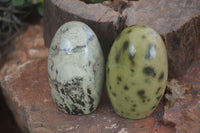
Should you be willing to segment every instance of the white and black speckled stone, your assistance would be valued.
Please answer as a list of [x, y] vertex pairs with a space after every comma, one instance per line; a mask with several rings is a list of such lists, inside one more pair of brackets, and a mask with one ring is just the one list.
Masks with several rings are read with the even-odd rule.
[[100, 101], [103, 89], [104, 81], [104, 68], [105, 66], [103, 53], [101, 47], [97, 38], [94, 32], [85, 24], [81, 22], [76, 21], [72, 21], [62, 25], [58, 30], [55, 35], [52, 41], [49, 51], [48, 61], [48, 65], [49, 81], [53, 98], [60, 109], [67, 114], [80, 115], [84, 114], [88, 114], [94, 111], [97, 107]]

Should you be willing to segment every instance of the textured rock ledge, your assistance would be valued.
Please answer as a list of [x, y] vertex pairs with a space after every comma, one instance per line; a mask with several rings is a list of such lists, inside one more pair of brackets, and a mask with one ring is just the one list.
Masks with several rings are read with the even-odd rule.
[[163, 38], [165, 42], [168, 53], [169, 67], [169, 77], [176, 77], [184, 74], [187, 69], [190, 65], [196, 55], [196, 50], [200, 41], [200, 0], [177, 0], [173, 1], [163, 0], [147, 0], [131, 1], [128, 7], [121, 11], [120, 13], [108, 7], [101, 4], [86, 4], [79, 0], [66, 0], [64, 1], [50, 0], [48, 1], [44, 1], [44, 35], [45, 45], [49, 47], [53, 36], [58, 28], [64, 23], [69, 21], [76, 20], [84, 22], [90, 26], [94, 30], [98, 37], [104, 51], [105, 57], [107, 57], [113, 42], [117, 35], [119, 35], [122, 29], [128, 26], [138, 24], [142, 24], [147, 25], [151, 27], [157, 31]]
[[[164, 113], [164, 100], [160, 103], [158, 107], [152, 115], [145, 119], [137, 120], [131, 120], [122, 118], [115, 114], [105, 91], [100, 105], [94, 113], [83, 116], [75, 116], [67, 115], [58, 110], [51, 96], [48, 80], [47, 65], [47, 59], [48, 49], [44, 47], [44, 42], [42, 36], [43, 31], [41, 27], [36, 25], [37, 26], [31, 26], [24, 32], [15, 39], [12, 43], [12, 48], [13, 50], [8, 53], [5, 64], [0, 71], [0, 83], [4, 97], [18, 124], [24, 132], [39, 133], [48, 133], [83, 132], [116, 132], [121, 133], [136, 132], [140, 133], [157, 132], [168, 133], [193, 131], [195, 133], [199, 131], [199, 106], [200, 96], [199, 98], [200, 90], [200, 72], [199, 68], [200, 64], [200, 58], [192, 64], [185, 75], [178, 79], [183, 81], [183, 82], [193, 86], [190, 90], [186, 92], [185, 99], [178, 99], [174, 106]], [[29, 54], [34, 50], [36, 54]]]
[[[134, 132], [132, 131], [143, 132], [155, 131], [162, 132], [174, 132], [175, 130], [171, 127], [163, 125], [160, 121], [163, 111], [163, 105], [161, 104], [156, 110], [153, 115], [145, 119], [139, 120], [132, 120], [124, 119], [115, 114], [106, 93], [104, 93], [102, 100], [100, 105], [94, 113], [88, 115], [82, 116], [75, 116], [67, 115], [59, 111], [51, 96], [49, 84], [48, 80], [47, 65], [47, 56], [48, 52], [43, 51], [47, 51], [42, 40], [42, 31], [41, 27], [37, 26], [30, 26], [27, 30], [16, 38], [12, 43], [14, 50], [9, 53], [7, 57], [7, 61], [2, 68], [0, 72], [0, 80], [2, 91], [7, 103], [13, 114], [18, 124], [24, 132], [39, 133], [49, 133], [78, 132], [120, 132], [118, 133], [127, 132]], [[34, 49], [35, 53], [39, 53], [37, 55], [33, 54], [30, 55], [30, 49]], [[42, 51], [44, 52], [37, 52]]]

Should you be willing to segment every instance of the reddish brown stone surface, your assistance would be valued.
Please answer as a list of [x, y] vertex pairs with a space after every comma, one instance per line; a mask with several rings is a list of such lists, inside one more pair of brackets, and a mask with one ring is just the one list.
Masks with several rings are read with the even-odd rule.
[[[183, 98], [178, 98], [174, 106], [166, 111], [163, 117], [164, 123], [175, 126], [176, 132], [179, 133], [199, 133], [200, 131], [200, 106], [200, 58], [199, 58], [195, 61], [194, 61], [183, 77], [179, 77], [179, 79], [189, 86], [191, 86], [191, 89], [186, 92], [183, 96], [185, 97]], [[198, 55], [199, 56], [200, 54], [200, 50]]]
[[31, 132], [35, 133], [40, 132], [46, 132], [51, 133], [58, 132], [65, 132], [69, 131], [74, 132], [117, 132], [121, 131], [134, 132], [132, 131], [142, 132], [157, 131], [174, 132], [174, 129], [170, 127], [162, 125], [159, 121], [162, 111], [162, 105], [160, 105], [156, 112], [151, 116], [145, 119], [141, 120], [130, 120], [121, 118], [115, 114], [108, 99], [107, 95], [104, 96], [100, 105], [98, 109], [93, 113], [89, 115], [81, 116], [70, 116], [63, 113], [59, 111], [52, 98], [50, 92], [47, 75], [47, 59], [39, 59], [37, 60], [31, 61], [24, 65], [23, 69], [18, 71], [18, 73], [11, 76], [9, 75], [5, 77], [1, 83], [3, 89], [3, 93], [6, 97], [9, 105], [14, 114], [17, 121], [21, 128], [26, 132]]
[[99, 3], [97, 4], [87, 4], [79, 0], [69, 0], [61, 1], [53, 0], [44, 1], [44, 35], [45, 45], [49, 47], [52, 39], [54, 35], [57, 30], [62, 24], [72, 20], [76, 20], [81, 21], [89, 25], [95, 32], [101, 44], [106, 58], [116, 36], [120, 34], [121, 30], [128, 26], [139, 24], [147, 25], [151, 27], [157, 31], [163, 38], [165, 42], [168, 54], [169, 66], [169, 77], [176, 77], [184, 74], [187, 69], [195, 57], [197, 48], [200, 41], [200, 0], [174, 0], [169, 2], [169, 0], [141, 0], [137, 1], [118, 0], [114, 0], [114, 2], [104, 2], [104, 5]]
[[140, 0], [139, 2], [135, 2], [132, 7], [124, 9], [124, 13], [127, 14], [127, 18], [125, 24], [127, 26], [138, 24], [142, 24], [147, 25], [155, 29], [162, 36], [166, 46], [168, 54], [169, 70], [169, 76], [172, 77], [183, 75], [195, 57], [197, 51], [196, 50], [200, 41], [200, 0], [177, 0], [173, 1], [163, 0]]
[[88, 115], [80, 116], [75, 116], [67, 115], [59, 111], [51, 96], [49, 84], [48, 80], [47, 65], [47, 53], [41, 53], [36, 57], [29, 54], [30, 49], [33, 49], [37, 51], [47, 51], [42, 40], [42, 30], [40, 26], [31, 26], [19, 36], [12, 42], [13, 50], [9, 52], [7, 56], [7, 60], [2, 68], [0, 72], [0, 83], [2, 90], [3, 95], [5, 96], [6, 102], [11, 110], [17, 122], [20, 127], [24, 132], [39, 133], [50, 133], [81, 132], [85, 133], [90, 132], [100, 133], [105, 132], [117, 132], [121, 133], [134, 132], [142, 133], [155, 132], [172, 133], [175, 131], [172, 127], [164, 125], [160, 122], [161, 117], [163, 113], [163, 104], [161, 103], [154, 113], [146, 119], [138, 120], [130, 120], [122, 118], [115, 114], [109, 100], [106, 91], [104, 94], [101, 102], [97, 110], [93, 113]]
[[1, 90], [0, 91], [0, 102], [1, 100], [0, 105], [0, 133], [22, 133], [22, 132], [18, 126], [17, 125], [15, 121], [12, 113], [5, 102], [4, 103], [5, 98], [4, 100]]
[[[178, 99], [174, 106], [164, 113], [164, 108], [165, 100], [163, 99], [153, 114], [145, 119], [137, 120], [131, 120], [122, 118], [115, 114], [107, 95], [106, 90], [103, 96], [100, 105], [94, 113], [82, 116], [75, 116], [67, 115], [59, 111], [51, 96], [48, 80], [47, 65], [47, 61], [48, 49], [44, 47], [44, 43], [42, 37], [43, 30], [40, 26], [36, 25], [30, 27], [15, 39], [12, 43], [12, 49], [6, 57], [6, 61], [0, 71], [0, 81], [1, 89], [7, 103], [20, 127], [24, 132], [39, 133], [46, 133], [85, 132], [93, 132], [97, 133], [108, 132], [114, 132], [125, 133], [129, 132], [146, 133], [154, 132], [161, 133], [172, 133], [176, 132], [180, 133], [191, 132], [196, 133], [200, 132], [199, 127], [200, 93], [200, 56], [196, 56], [196, 61], [191, 66], [183, 77], [177, 78], [185, 83], [193, 87], [185, 93], [185, 99]], [[34, 50], [34, 52], [30, 52], [30, 50]]]
[[123, 19], [120, 13], [114, 11], [110, 8], [99, 3], [94, 5], [92, 4], [87, 4], [78, 0], [69, 0], [61, 1], [51, 0], [47, 0], [45, 1], [44, 2], [44, 9], [45, 7], [44, 14], [44, 24], [45, 22], [44, 29], [45, 27], [44, 33], [45, 45], [49, 47], [51, 43], [51, 41], [54, 35], [57, 30], [63, 23], [74, 20], [81, 21], [88, 24], [95, 32], [99, 38], [98, 38], [101, 44], [103, 44], [102, 47], [105, 54], [106, 55], [108, 55], [111, 46], [113, 41], [113, 38], [116, 38], [120, 31], [122, 27], [121, 26], [123, 22]]

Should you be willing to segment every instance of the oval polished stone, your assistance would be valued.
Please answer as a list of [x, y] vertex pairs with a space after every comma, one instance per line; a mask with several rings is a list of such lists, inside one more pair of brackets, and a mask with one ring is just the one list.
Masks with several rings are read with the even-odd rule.
[[168, 74], [168, 66], [166, 49], [164, 44], [160, 36], [151, 28], [147, 26], [140, 25], [136, 25], [127, 28], [123, 30], [119, 37], [115, 41], [112, 47], [108, 58], [106, 74], [107, 87], [108, 91], [109, 97], [116, 113], [121, 116], [126, 118], [135, 119], [139, 119], [144, 118], [150, 115], [154, 111], [162, 97], [165, 91]]
[[48, 67], [49, 81], [51, 89], [52, 96], [60, 110], [68, 114], [78, 115], [91, 113], [96, 109], [100, 101], [103, 89], [104, 81], [104, 72], [105, 66], [103, 53], [101, 47], [97, 38], [94, 32], [85, 24], [81, 22], [76, 21], [72, 21], [62, 25], [58, 30], [55, 35], [53, 39], [49, 50], [48, 61]]

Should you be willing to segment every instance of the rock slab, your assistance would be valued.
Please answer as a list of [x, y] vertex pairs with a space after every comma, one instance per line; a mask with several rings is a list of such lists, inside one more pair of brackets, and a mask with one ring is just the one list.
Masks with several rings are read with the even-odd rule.
[[197, 52], [196, 50], [200, 41], [200, 0], [176, 0], [172, 1], [164, 0], [148, 0], [130, 1], [127, 6], [124, 10], [116, 11], [100, 3], [96, 4], [87, 4], [82, 1], [78, 0], [66, 0], [64, 1], [50, 0], [48, 1], [44, 1], [44, 35], [45, 45], [49, 47], [52, 39], [57, 29], [64, 23], [70, 21], [76, 20], [81, 21], [87, 24], [94, 30], [98, 37], [104, 51], [105, 57], [109, 54], [109, 52], [114, 40], [120, 33], [125, 27], [137, 24], [141, 24], [149, 26], [156, 30], [163, 38], [168, 52], [169, 68], [169, 77], [176, 77], [184, 74], [187, 69], [196, 56]]
[[[60, 111], [54, 102], [51, 95], [48, 78], [47, 67], [47, 53], [45, 53], [48, 49], [44, 47], [44, 42], [40, 39], [42, 39], [42, 30], [40, 26], [30, 26], [26, 31], [16, 38], [13, 42], [13, 51], [11, 51], [7, 57], [9, 59], [5, 63], [0, 72], [1, 79], [0, 80], [2, 91], [8, 105], [14, 115], [15, 119], [22, 130], [26, 133], [30, 132], [33, 133], [50, 133], [81, 132], [85, 133], [90, 132], [100, 133], [105, 132], [115, 132], [124, 133], [137, 131], [138, 133], [151, 132], [175, 132], [174, 128], [169, 126], [163, 125], [160, 121], [161, 117], [163, 113], [163, 104], [161, 103], [154, 113], [146, 119], [138, 120], [131, 120], [122, 118], [115, 114], [113, 109], [111, 105], [106, 92], [104, 94], [101, 101], [100, 105], [94, 113], [87, 115], [79, 116], [67, 115]], [[30, 49], [34, 49], [35, 53], [38, 53], [38, 51], [44, 51], [38, 55], [30, 56]]]
[[42, 36], [43, 31], [41, 27], [37, 25], [34, 26], [31, 26], [17, 37], [12, 43], [12, 49], [7, 56], [6, 61], [0, 71], [0, 87], [8, 105], [21, 129], [26, 133], [48, 133], [83, 132], [93, 132], [97, 133], [108, 132], [129, 133], [133, 132], [144, 133], [154, 132], [163, 133], [189, 133], [191, 130], [193, 133], [197, 133], [200, 131], [199, 126], [199, 113], [200, 105], [199, 107], [200, 96], [199, 98], [200, 90], [200, 68], [199, 70], [200, 62], [200, 55], [192, 64], [185, 75], [178, 78], [185, 83], [191, 85], [192, 87], [185, 95], [185, 99], [178, 99], [174, 106], [164, 113], [164, 98], [161, 102], [153, 114], [145, 119], [137, 120], [131, 120], [122, 118], [115, 114], [107, 95], [106, 90], [103, 96], [100, 105], [94, 113], [87, 115], [79, 116], [67, 115], [61, 112], [53, 101], [50, 91], [47, 69], [47, 62], [48, 48], [45, 48]]

